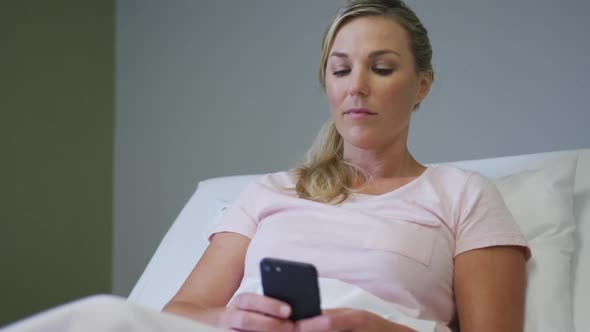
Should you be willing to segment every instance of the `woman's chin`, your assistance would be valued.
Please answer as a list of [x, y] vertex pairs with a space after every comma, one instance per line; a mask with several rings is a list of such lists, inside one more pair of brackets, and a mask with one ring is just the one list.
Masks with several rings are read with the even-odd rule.
[[350, 148], [366, 150], [371, 150], [378, 149], [382, 144], [383, 143], [371, 137], [353, 137], [351, 138], [344, 138], [345, 144], [345, 145], [349, 145]]

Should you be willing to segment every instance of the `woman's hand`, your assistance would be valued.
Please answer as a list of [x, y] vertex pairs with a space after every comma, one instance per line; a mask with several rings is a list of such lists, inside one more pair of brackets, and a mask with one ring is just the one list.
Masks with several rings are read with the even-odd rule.
[[351, 309], [332, 309], [323, 311], [322, 315], [311, 318], [301, 320], [296, 323], [295, 332], [331, 332], [338, 331], [361, 332], [383, 331], [398, 332], [408, 332], [415, 331], [407, 327], [395, 323], [385, 319], [375, 314], [366, 311]]
[[252, 293], [242, 293], [237, 296], [228, 306], [220, 318], [219, 325], [226, 329], [242, 331], [255, 331], [290, 332], [294, 331], [295, 326], [293, 322], [288, 319], [291, 313], [291, 309], [288, 304], [272, 298]]

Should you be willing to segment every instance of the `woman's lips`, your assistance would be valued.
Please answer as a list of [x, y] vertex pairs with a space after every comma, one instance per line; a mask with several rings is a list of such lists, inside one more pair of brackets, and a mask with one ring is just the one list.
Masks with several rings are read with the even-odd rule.
[[355, 119], [359, 119], [366, 118], [377, 114], [375, 113], [365, 109], [351, 109], [345, 112], [344, 111], [344, 115], [350, 118]]

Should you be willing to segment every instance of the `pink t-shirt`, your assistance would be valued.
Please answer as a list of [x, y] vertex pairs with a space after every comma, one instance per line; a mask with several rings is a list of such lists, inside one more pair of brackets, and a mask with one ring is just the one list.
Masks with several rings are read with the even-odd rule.
[[428, 168], [422, 175], [400, 188], [381, 195], [354, 194], [341, 204], [331, 205], [298, 198], [293, 188], [295, 183], [286, 172], [265, 175], [253, 181], [224, 213], [213, 232], [235, 232], [251, 238], [245, 261], [244, 277], [259, 278], [259, 262], [264, 256], [306, 262], [315, 264], [320, 277], [338, 279], [362, 288], [371, 293], [398, 306], [401, 311], [412, 317], [449, 323], [456, 317], [453, 289], [453, 258], [467, 250], [500, 245], [528, 246], [495, 186], [486, 178], [477, 173], [464, 171], [448, 164]]

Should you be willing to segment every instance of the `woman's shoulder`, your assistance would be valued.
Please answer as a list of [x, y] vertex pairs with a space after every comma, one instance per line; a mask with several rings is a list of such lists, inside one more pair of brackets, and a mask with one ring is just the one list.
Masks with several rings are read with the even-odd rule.
[[459, 179], [466, 179], [476, 173], [472, 171], [466, 170], [451, 164], [444, 163], [430, 166], [431, 170], [431, 175], [439, 179], [448, 179], [452, 181]]
[[295, 180], [293, 175], [288, 171], [277, 171], [279, 172], [266, 173], [253, 179], [250, 184], [250, 186], [260, 189], [269, 190], [275, 192], [285, 192], [291, 190], [295, 187]]
[[429, 177], [432, 181], [448, 190], [459, 192], [465, 191], [466, 187], [477, 188], [485, 188], [493, 185], [492, 181], [476, 171], [468, 170], [453, 165], [444, 163], [446, 164], [440, 164], [433, 166]]
[[261, 184], [276, 186], [294, 185], [294, 178], [292, 174], [288, 171], [279, 171], [273, 172], [263, 174], [260, 176], [254, 179], [254, 182]]
[[464, 211], [456, 213], [461, 214], [477, 205], [498, 206], [502, 204], [502, 198], [493, 180], [476, 171], [468, 170], [449, 164], [441, 164], [433, 167], [430, 178], [429, 188], [433, 192], [449, 206], [456, 211]]

